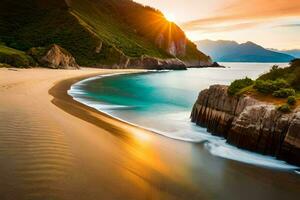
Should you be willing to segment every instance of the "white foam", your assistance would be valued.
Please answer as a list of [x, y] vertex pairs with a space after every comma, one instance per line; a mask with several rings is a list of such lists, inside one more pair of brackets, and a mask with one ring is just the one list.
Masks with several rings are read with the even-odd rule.
[[197, 143], [204, 141], [201, 137], [198, 136], [194, 137], [188, 137], [187, 133], [186, 132], [182, 132], [185, 134], [177, 134], [165, 132], [155, 129], [147, 127], [141, 126], [137, 124], [127, 121], [114, 115], [109, 111], [112, 109], [121, 108], [125, 108], [125, 107], [129, 108], [128, 106], [116, 105], [108, 105], [96, 103], [92, 103], [92, 101], [88, 101], [82, 98], [77, 98], [73, 97], [73, 99], [85, 105], [96, 109], [103, 113], [116, 119], [123, 122], [142, 129], [158, 134], [162, 135], [169, 138], [183, 141]]
[[100, 111], [107, 110], [122, 109], [127, 108], [131, 108], [133, 107], [121, 105], [104, 104], [102, 104], [99, 102], [87, 100], [83, 98], [77, 97], [73, 97], [74, 100], [79, 102], [82, 103], [87, 106], [92, 107]]
[[205, 145], [206, 149], [213, 155], [232, 160], [239, 161], [245, 163], [266, 167], [284, 169], [288, 170], [297, 169], [298, 167], [291, 165], [290, 165], [283, 161], [277, 160], [276, 158], [255, 153], [244, 150], [239, 149], [233, 146], [226, 144], [224, 140], [224, 144], [220, 144], [209, 142], [208, 141]]

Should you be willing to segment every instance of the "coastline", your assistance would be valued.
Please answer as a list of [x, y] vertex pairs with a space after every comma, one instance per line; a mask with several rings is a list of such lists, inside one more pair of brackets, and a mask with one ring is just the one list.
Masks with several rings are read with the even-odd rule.
[[[49, 89], [49, 93], [53, 98], [52, 103], [66, 112], [71, 114], [83, 120], [93, 124], [108, 131], [114, 131], [120, 129], [123, 131], [127, 132], [127, 130], [133, 128], [144, 131], [150, 133], [154, 133], [155, 132], [139, 126], [122, 120], [108, 114], [86, 105], [80, 102], [75, 100], [72, 96], [68, 94], [68, 92], [72, 85], [84, 80], [98, 76], [96, 74], [92, 74], [90, 75], [70, 78], [70, 79], [63, 80], [57, 83], [51, 88]], [[146, 73], [147, 71], [138, 70], [135, 72], [121, 73], [121, 74], [142, 73]], [[104, 75], [114, 76], [115, 75], [121, 75], [118, 73], [110, 73], [106, 74], [98, 74], [99, 76]]]
[[[83, 108], [84, 109], [88, 109], [89, 111], [99, 113], [105, 116], [120, 122], [147, 132], [150, 133], [157, 134], [168, 138], [171, 139], [188, 142], [195, 143], [203, 142], [203, 140], [195, 140], [179, 137], [173, 136], [167, 133], [151, 128], [142, 126], [125, 120], [101, 110], [94, 108], [85, 103], [75, 99], [76, 98], [69, 94], [69, 93], [72, 89], [72, 85], [75, 85], [81, 82], [87, 81], [91, 79], [97, 78], [98, 77], [90, 76], [92, 77], [87, 76], [89, 77], [82, 77], [77, 80], [75, 79], [76, 80], [69, 79], [71, 80], [66, 80], [62, 82], [50, 89], [50, 93], [54, 98], [54, 102], [56, 98], [59, 102], [59, 100], [64, 99], [67, 101], [74, 103], [75, 100], [77, 106], [78, 102]], [[170, 70], [151, 71], [147, 70], [148, 71], [134, 73], [134, 74], [149, 73], [156, 73], [169, 72]], [[56, 90], [67, 91], [67, 94], [57, 95], [57, 94]], [[117, 74], [112, 73], [107, 76], [125, 75], [129, 73], [115, 73]], [[63, 106], [60, 107], [67, 112], [70, 111], [67, 107]], [[81, 116], [81, 119], [85, 120], [85, 116]], [[106, 76], [101, 77], [101, 74], [98, 78], [105, 78]], [[94, 121], [93, 122], [89, 121], [92, 123], [98, 123]], [[61, 86], [58, 85], [61, 84]], [[56, 106], [55, 102], [54, 103]]]
[[[296, 200], [299, 196], [299, 177], [289, 172], [256, 167], [224, 159], [213, 157], [200, 145], [172, 140], [156, 134], [148, 134], [148, 132], [115, 120], [77, 102], [69, 101], [71, 97], [67, 95], [68, 85], [81, 79], [103, 73], [117, 72], [113, 70], [90, 70], [74, 71], [39, 69], [20, 70], [14, 71], [0, 68], [0, 93], [1, 97], [0, 118], [0, 180], [0, 199], [60, 199], [64, 200], [79, 199], [152, 199], [238, 199], [243, 196], [247, 199], [259, 198], [263, 196], [267, 199], [281, 199], [285, 197]], [[49, 95], [49, 88], [51, 93], [62, 99], [54, 98]], [[243, 195], [245, 191], [252, 193], [249, 197]], [[55, 105], [68, 109], [68, 113]], [[100, 124], [89, 123], [86, 119]], [[79, 118], [84, 116], [85, 120]]]
[[[141, 124], [137, 124], [130, 122], [125, 119], [120, 118], [102, 110], [93, 105], [91, 105], [83, 99], [77, 99], [75, 90], [72, 86], [76, 87], [76, 84], [80, 84], [93, 79], [101, 79], [108, 76], [123, 75], [118, 73], [116, 74], [109, 74], [105, 76], [94, 77], [81, 79], [73, 83], [71, 79], [70, 81], [66, 80], [64, 84], [68, 85], [62, 90], [69, 90], [66, 88], [70, 88], [67, 95], [71, 97], [71, 98], [65, 96], [63, 97], [57, 96], [57, 99], [67, 98], [70, 103], [74, 101], [83, 105], [85, 109], [88, 109], [89, 111], [99, 113], [105, 116], [116, 120], [117, 121], [150, 133], [160, 135], [175, 140], [193, 143], [205, 143], [206, 150], [210, 152], [214, 156], [215, 156], [253, 165], [260, 167], [268, 167], [280, 170], [295, 170], [299, 168], [289, 164], [277, 159], [274, 157], [261, 154], [237, 148], [226, 143], [220, 138], [209, 136], [202, 134], [199, 129], [198, 138], [190, 138], [182, 136], [177, 136], [171, 132], [164, 132], [157, 129], [146, 127]], [[103, 119], [99, 120], [91, 120], [89, 116], [86, 116], [86, 111], [84, 116], [78, 116], [83, 120], [90, 119], [87, 121], [97, 125], [101, 127], [103, 126]], [[67, 112], [73, 113], [66, 106], [56, 105], [60, 107]], [[222, 153], [219, 149], [224, 149], [222, 150], [228, 153]], [[140, 73], [150, 73], [148, 71]], [[72, 96], [72, 91], [74, 93]], [[57, 88], [53, 88], [54, 90]], [[51, 96], [55, 96], [55, 94]]]

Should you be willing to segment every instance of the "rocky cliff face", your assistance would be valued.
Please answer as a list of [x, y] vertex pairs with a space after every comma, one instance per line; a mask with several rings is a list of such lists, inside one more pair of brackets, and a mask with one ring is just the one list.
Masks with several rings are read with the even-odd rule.
[[186, 53], [186, 48], [187, 40], [184, 34], [182, 34], [181, 38], [168, 38], [166, 39], [163, 33], [161, 33], [157, 35], [155, 43], [158, 47], [166, 50], [170, 55], [177, 56], [184, 56]]
[[286, 114], [277, 111], [276, 106], [262, 102], [248, 96], [238, 97], [232, 97], [227, 94], [227, 86], [215, 85], [201, 92], [194, 106], [191, 116], [192, 121], [201, 126], [208, 128], [208, 131], [215, 135], [221, 136], [227, 139], [228, 143], [238, 147], [267, 155], [271, 155], [288, 162], [300, 166], [300, 109], [296, 109], [292, 113]]
[[129, 57], [125, 55], [120, 51], [116, 50], [117, 54], [119, 54], [118, 57], [118, 62], [112, 65], [102, 65], [101, 67], [105, 68], [120, 69], [139, 69], [160, 70], [186, 70], [187, 68], [186, 64], [182, 61], [176, 58], [163, 59], [152, 57], [147, 56], [143, 56], [136, 58]]
[[125, 62], [121, 63], [121, 65], [119, 66], [126, 68], [135, 68], [148, 69], [165, 70], [163, 69], [170, 70], [170, 69], [177, 70], [186, 70], [186, 66], [183, 62], [178, 59], [175, 58], [171, 59], [163, 59], [153, 58], [145, 56], [140, 57], [142, 58], [127, 58]]

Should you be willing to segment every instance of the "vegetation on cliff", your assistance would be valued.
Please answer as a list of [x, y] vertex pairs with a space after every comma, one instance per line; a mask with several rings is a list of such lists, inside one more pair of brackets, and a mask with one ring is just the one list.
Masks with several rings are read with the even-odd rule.
[[197, 50], [196, 46], [186, 38], [182, 30], [175, 24], [167, 21], [164, 17], [162, 13], [152, 8], [143, 6], [130, 0], [26, 0], [20, 1], [2, 0], [0, 3], [0, 40], [6, 43], [7, 46], [23, 51], [27, 51], [33, 47], [46, 47], [53, 44], [57, 44], [71, 53], [76, 59], [79, 64], [85, 66], [110, 65], [117, 64], [125, 57], [136, 58], [144, 55], [159, 58], [172, 58], [177, 57], [185, 61], [192, 60], [210, 61], [210, 58]]
[[253, 95], [259, 98], [263, 98], [265, 100], [282, 104], [282, 103], [286, 102], [287, 103], [278, 107], [279, 110], [288, 111], [291, 106], [295, 106], [297, 103], [297, 101], [300, 97], [300, 59], [296, 59], [291, 62], [289, 66], [284, 68], [281, 68], [277, 66], [273, 66], [269, 72], [262, 75], [256, 80], [254, 81], [248, 78], [233, 81], [229, 87], [228, 94], [233, 95], [237, 95], [246, 94]]
[[241, 90], [245, 88], [253, 85], [254, 81], [251, 79], [247, 77], [243, 79], [239, 79], [232, 82], [228, 89], [228, 93], [231, 95], [234, 95], [241, 91]]

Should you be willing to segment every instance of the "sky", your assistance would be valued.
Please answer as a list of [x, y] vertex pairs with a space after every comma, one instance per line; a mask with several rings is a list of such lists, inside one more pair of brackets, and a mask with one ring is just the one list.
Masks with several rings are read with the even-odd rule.
[[145, 5], [149, 5], [160, 10], [171, 20], [177, 23], [185, 32], [188, 37], [194, 41], [205, 39], [218, 40], [233, 40], [241, 43], [251, 41], [261, 45], [267, 48], [288, 49], [300, 49], [300, 0], [208, 0], [134, 0]]

